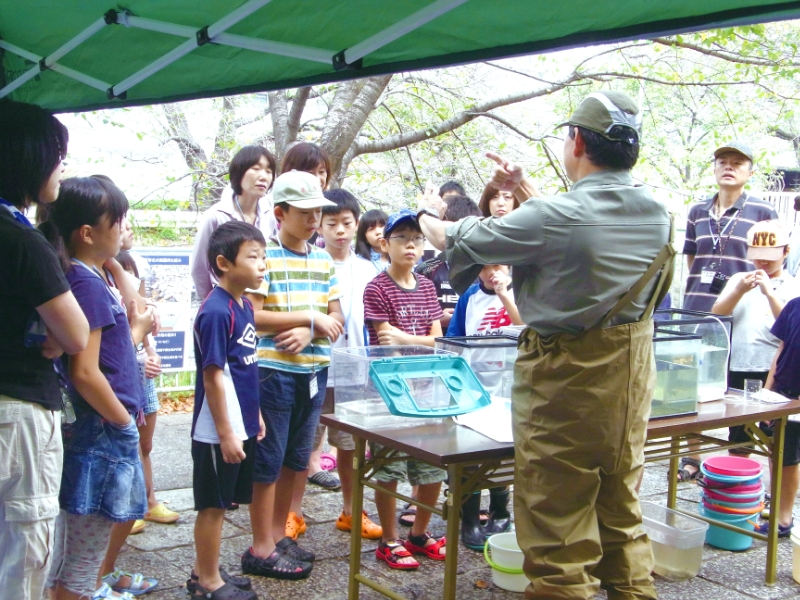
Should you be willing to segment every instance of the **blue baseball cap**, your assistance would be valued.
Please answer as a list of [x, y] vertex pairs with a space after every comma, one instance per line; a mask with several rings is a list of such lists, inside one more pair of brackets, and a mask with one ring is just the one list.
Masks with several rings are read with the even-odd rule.
[[409, 208], [404, 208], [390, 215], [384, 228], [383, 233], [383, 238], [388, 238], [389, 234], [400, 225], [409, 220], [416, 224], [417, 213]]

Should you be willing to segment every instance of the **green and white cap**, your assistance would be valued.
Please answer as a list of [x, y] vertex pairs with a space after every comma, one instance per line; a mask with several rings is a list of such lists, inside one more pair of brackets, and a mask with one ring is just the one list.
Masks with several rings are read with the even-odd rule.
[[275, 179], [273, 187], [273, 203], [285, 203], [302, 210], [309, 210], [325, 206], [335, 205], [335, 203], [326, 199], [323, 195], [318, 178], [312, 174], [302, 171], [293, 170], [282, 174]]
[[641, 133], [642, 117], [638, 105], [626, 94], [616, 91], [598, 91], [587, 95], [571, 116], [569, 120], [560, 126], [568, 125], [579, 126], [595, 132], [612, 141], [621, 141], [632, 145], [637, 143]]

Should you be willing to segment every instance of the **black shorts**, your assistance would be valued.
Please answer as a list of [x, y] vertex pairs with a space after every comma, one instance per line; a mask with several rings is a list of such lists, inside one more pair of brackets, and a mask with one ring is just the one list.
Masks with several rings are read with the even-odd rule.
[[229, 508], [232, 503], [241, 504], [250, 504], [252, 500], [253, 479], [257, 441], [255, 435], [242, 443], [246, 458], [239, 464], [226, 463], [223, 459], [220, 445], [192, 441], [193, 477], [193, 486], [195, 510], [199, 511], [208, 508]]

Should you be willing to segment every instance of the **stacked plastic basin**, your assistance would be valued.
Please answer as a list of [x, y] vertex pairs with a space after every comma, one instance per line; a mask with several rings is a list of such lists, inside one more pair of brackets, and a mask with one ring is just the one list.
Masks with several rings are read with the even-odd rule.
[[[704, 489], [698, 513], [708, 518], [724, 522], [753, 532], [759, 514], [763, 509], [764, 488], [761, 481], [762, 467], [760, 463], [749, 458], [734, 456], [717, 456], [706, 459], [701, 466], [702, 477], [698, 480]], [[750, 536], [711, 525], [706, 533], [706, 542], [710, 545], [721, 549], [739, 551], [749, 549], [753, 540]]]

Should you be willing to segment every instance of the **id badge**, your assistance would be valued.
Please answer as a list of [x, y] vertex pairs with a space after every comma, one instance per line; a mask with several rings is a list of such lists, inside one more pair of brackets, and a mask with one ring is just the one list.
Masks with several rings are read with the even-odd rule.
[[316, 374], [313, 374], [309, 382], [309, 393], [311, 398], [313, 398], [317, 395], [318, 391], [318, 383]]
[[701, 271], [701, 284], [711, 284], [714, 278], [716, 271], [709, 269], [705, 269]]

